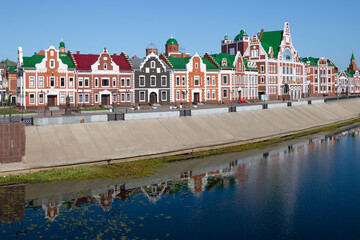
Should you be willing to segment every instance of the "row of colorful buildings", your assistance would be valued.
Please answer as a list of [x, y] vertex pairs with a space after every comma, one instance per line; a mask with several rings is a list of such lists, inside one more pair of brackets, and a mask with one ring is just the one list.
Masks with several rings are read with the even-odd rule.
[[[359, 93], [359, 71], [353, 55], [348, 70], [339, 72], [337, 66], [330, 60], [323, 58], [301, 58], [298, 52], [293, 46], [288, 22], [284, 24], [284, 30], [267, 32], [263, 30], [250, 38], [243, 29], [232, 42], [227, 35], [221, 43], [221, 53], [217, 54], [192, 55], [180, 52], [177, 40], [172, 37], [165, 44], [165, 53], [159, 54], [158, 49], [151, 43], [146, 50], [146, 56], [142, 58], [134, 57], [130, 58], [123, 52], [119, 54], [110, 54], [106, 48], [100, 54], [85, 54], [78, 52], [66, 51], [65, 44], [62, 40], [58, 49], [52, 46], [45, 50], [40, 51], [29, 57], [23, 56], [23, 50], [19, 46], [17, 66], [3, 67], [3, 79], [16, 79], [16, 85], [12, 83], [4, 92], [12, 92], [11, 102], [27, 107], [64, 106], [69, 96], [71, 106], [130, 105], [168, 104], [200, 103], [227, 103], [244, 99], [252, 101], [259, 100], [284, 100], [299, 99], [311, 96], [318, 96], [342, 94], [354, 94]], [[0, 92], [2, 87], [0, 79]]]

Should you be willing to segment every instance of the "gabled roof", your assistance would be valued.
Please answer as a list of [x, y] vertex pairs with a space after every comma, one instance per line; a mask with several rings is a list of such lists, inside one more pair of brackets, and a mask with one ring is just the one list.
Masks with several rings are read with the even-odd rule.
[[202, 58], [203, 62], [206, 66], [206, 70], [218, 70], [218, 67], [208, 59], [206, 58]]
[[[228, 54], [224, 53], [220, 53], [218, 54], [214, 54], [210, 56], [219, 64], [220, 68], [229, 68], [233, 69], [235, 68], [233, 64], [235, 59], [235, 55]], [[227, 64], [228, 65], [224, 66], [222, 64], [222, 62], [225, 57]]]
[[170, 63], [171, 64], [173, 69], [182, 70], [186, 70], [186, 64], [190, 61], [190, 57], [182, 58], [171, 57], [167, 57], [167, 59]]
[[272, 31], [268, 32], [263, 32], [261, 36], [260, 42], [266, 53], [267, 55], [271, 46], [273, 48], [274, 56], [275, 60], [278, 56], [279, 48], [282, 40], [283, 32], [284, 31]]
[[[76, 63], [76, 69], [78, 70], [87, 71], [91, 71], [91, 66], [98, 60], [100, 55], [96, 54], [73, 54], [74, 59]], [[119, 70], [122, 71], [132, 71], [132, 67], [124, 53], [123, 53], [119, 55], [112, 55], [110, 56], [115, 64], [119, 66]]]
[[[41, 61], [46, 57], [43, 55], [38, 55], [36, 54], [31, 57], [23, 57], [23, 66], [22, 64], [21, 68], [33, 68], [37, 67], [35, 65], [42, 62]], [[74, 69], [76, 67], [69, 56], [59, 56], [59, 57], [64, 64], [68, 65], [69, 70], [70, 69]]]
[[[142, 63], [145, 60], [143, 59], [135, 58], [131, 58], [130, 60], [132, 64], [134, 70], [139, 71], [140, 69], [140, 67]], [[163, 64], [165, 67], [167, 71], [171, 69], [162, 59], [159, 59]]]

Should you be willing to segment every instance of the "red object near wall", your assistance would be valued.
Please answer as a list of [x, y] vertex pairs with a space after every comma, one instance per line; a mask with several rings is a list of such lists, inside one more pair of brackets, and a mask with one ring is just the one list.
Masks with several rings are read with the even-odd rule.
[[240, 102], [243, 103], [245, 103], [245, 98], [240, 98]]

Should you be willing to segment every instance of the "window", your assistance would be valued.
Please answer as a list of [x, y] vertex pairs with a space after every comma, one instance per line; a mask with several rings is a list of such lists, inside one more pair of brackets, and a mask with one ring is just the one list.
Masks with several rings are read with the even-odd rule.
[[89, 78], [85, 78], [84, 81], [84, 85], [85, 87], [89, 87]]
[[198, 69], [198, 63], [195, 63], [195, 69]]
[[70, 102], [73, 103], [74, 101], [74, 93], [69, 93]]
[[83, 78], [79, 78], [78, 82], [78, 86], [81, 87], [83, 87]]
[[116, 78], [113, 78], [113, 84], [112, 82], [114, 88], [115, 86], [116, 88]]
[[143, 86], [141, 87], [145, 86], [145, 76], [140, 76], [139, 79], [139, 86]]
[[162, 76], [161, 79], [161, 86], [167, 86], [167, 77], [166, 76]]
[[108, 78], [102, 78], [102, 87], [109, 87], [110, 86], [110, 82]]
[[330, 68], [328, 71], [328, 74], [331, 74]]
[[50, 77], [50, 87], [54, 87], [55, 85], [55, 77]]
[[179, 86], [180, 84], [180, 77], [178, 75], [176, 78], [176, 86]]
[[285, 74], [285, 66], [283, 66], [283, 74]]
[[35, 103], [35, 99], [34, 94], [30, 94], [29, 96], [29, 100], [30, 104], [34, 104]]
[[161, 72], [160, 68], [158, 68], [156, 69], [157, 73], [160, 73]]
[[83, 95], [81, 94], [79, 94], [79, 103], [82, 103], [83, 101]]
[[39, 77], [39, 87], [44, 87], [44, 77]]
[[116, 102], [117, 101], [116, 96], [116, 94], [113, 94], [113, 102]]
[[95, 102], [98, 103], [99, 101], [99, 95], [97, 94], [95, 94]]
[[329, 84], [331, 82], [331, 78], [329, 76], [328, 80]]
[[262, 74], [264, 71], [264, 65], [261, 65], [260, 67]]
[[290, 74], [293, 74], [293, 69], [294, 68], [290, 67]]
[[60, 103], [63, 103], [61, 104], [65, 103], [65, 93], [61, 93], [60, 96]]
[[42, 104], [44, 103], [44, 94], [40, 93], [39, 96], [39, 103]]
[[182, 100], [185, 100], [186, 98], [186, 92], [184, 91], [182, 91]]
[[229, 76], [225, 75], [223, 77], [223, 84], [228, 84], [228, 78], [227, 77]]
[[257, 57], [258, 55], [258, 50], [251, 50], [251, 57]]
[[151, 61], [150, 66], [151, 68], [155, 68], [156, 66], [155, 61]]
[[199, 76], [195, 76], [194, 79], [194, 84], [195, 86], [199, 86]]
[[182, 80], [182, 85], [185, 86], [186, 85], [185, 82], [185, 77], [183, 75]]
[[127, 100], [125, 101], [130, 102], [130, 93], [127, 93], [126, 98]]
[[318, 74], [318, 72], [316, 68], [315, 70], [315, 74]]
[[121, 87], [125, 87], [125, 79], [123, 78], [121, 78]]
[[121, 95], [121, 102], [125, 102], [125, 94], [123, 92]]
[[33, 77], [29, 77], [29, 85], [30, 87], [34, 87], [35, 85], [35, 78]]
[[319, 82], [318, 81], [317, 77], [316, 79], [315, 77], [315, 83]]
[[97, 77], [96, 79], [95, 77], [95, 87], [98, 87], [99, 82]]
[[54, 60], [50, 60], [50, 68], [54, 68], [55, 66], [55, 61]]
[[167, 101], [167, 91], [162, 91], [161, 94], [161, 100], [163, 101]]
[[180, 100], [180, 91], [176, 91], [176, 100]]
[[156, 76], [151, 76], [150, 79], [150, 85], [152, 86], [156, 86]]
[[65, 79], [66, 78], [62, 77], [60, 79], [60, 85], [61, 87], [65, 87]]
[[130, 87], [130, 78], [128, 78], [127, 77], [126, 82], [127, 87]]
[[261, 83], [264, 83], [264, 77], [261, 77]]
[[209, 86], [210, 86], [210, 77], [207, 77], [207, 80], [206, 85]]
[[207, 90], [207, 99], [210, 99], [210, 90]]
[[140, 91], [139, 94], [139, 100], [140, 102], [144, 102], [145, 100], [145, 92], [144, 91]]
[[215, 99], [216, 98], [216, 94], [215, 90], [212, 90], [212, 99]]
[[223, 89], [223, 97], [226, 98], [228, 97], [228, 93], [227, 89]]
[[215, 76], [212, 76], [212, 86], [215, 86], [216, 85]]
[[104, 64], [104, 70], [108, 69], [107, 68], [107, 64], [105, 62]]
[[74, 85], [74, 79], [75, 78], [71, 77], [69, 79], [69, 87], [73, 87]]

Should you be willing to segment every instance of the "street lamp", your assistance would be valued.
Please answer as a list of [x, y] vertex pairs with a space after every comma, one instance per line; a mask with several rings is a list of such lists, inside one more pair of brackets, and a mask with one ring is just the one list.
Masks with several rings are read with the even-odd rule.
[[9, 98], [10, 102], [9, 100], [10, 104], [9, 119], [10, 123], [11, 122], [11, 118], [12, 106], [12, 100], [11, 102], [12, 98], [11, 100], [12, 96], [12, 91], [10, 91], [9, 94]]

